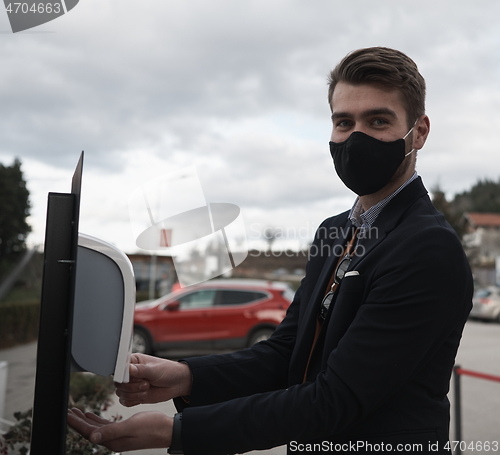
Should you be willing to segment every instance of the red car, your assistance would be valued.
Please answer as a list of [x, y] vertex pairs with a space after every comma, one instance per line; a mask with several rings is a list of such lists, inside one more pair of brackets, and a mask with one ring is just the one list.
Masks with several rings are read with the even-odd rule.
[[171, 293], [150, 303], [136, 305], [134, 320], [133, 351], [151, 354], [159, 350], [184, 349], [196, 350], [227, 349], [241, 349], [268, 338], [284, 317], [293, 297], [293, 290], [285, 283], [255, 280], [227, 280], [217, 279], [188, 287]]

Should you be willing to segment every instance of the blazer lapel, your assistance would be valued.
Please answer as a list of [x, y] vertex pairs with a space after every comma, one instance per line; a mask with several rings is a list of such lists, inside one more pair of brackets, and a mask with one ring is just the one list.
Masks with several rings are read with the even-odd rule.
[[399, 223], [405, 213], [415, 201], [427, 193], [420, 177], [418, 177], [392, 199], [387, 206], [383, 208], [370, 230], [364, 237], [359, 239], [359, 246], [358, 255], [355, 255], [350, 265], [349, 270], [354, 270], [361, 261], [379, 244], [386, 238], [387, 234], [393, 230]]
[[[312, 319], [317, 317], [319, 306], [326, 292], [327, 287], [334, 272], [339, 259], [344, 255], [345, 247], [355, 230], [355, 228], [349, 220], [348, 220], [344, 226], [336, 229], [338, 229], [338, 236], [328, 247], [328, 253], [325, 251], [319, 253], [328, 254], [328, 256], [321, 271], [317, 282], [313, 292], [312, 292], [306, 315], [306, 324]], [[326, 240], [325, 246], [329, 243]]]
[[[305, 297], [308, 300], [303, 302], [306, 307], [302, 321], [298, 328], [296, 347], [300, 345], [301, 349], [296, 350], [292, 359], [294, 378], [290, 378], [292, 381], [301, 382], [310, 352], [312, 345], [316, 328], [316, 318], [328, 284], [333, 274], [339, 258], [339, 253], [342, 257], [345, 246], [355, 229], [351, 222], [347, 221], [343, 227], [336, 226], [328, 228], [336, 231], [337, 235], [331, 240], [327, 237], [322, 243], [318, 252], [311, 251], [311, 254], [318, 253], [316, 254], [328, 255], [325, 261], [317, 261], [323, 264], [320, 270], [314, 269], [310, 273], [320, 273], [315, 286], [309, 298]], [[314, 262], [311, 257], [311, 264]]]
[[[339, 233], [338, 237], [331, 241], [327, 238], [320, 242], [320, 246], [329, 245], [329, 257], [323, 261], [311, 258], [310, 262], [311, 270], [308, 270], [308, 274], [318, 274], [318, 280], [309, 295], [304, 294], [302, 303], [306, 308], [298, 328], [296, 344], [297, 348], [292, 356], [289, 380], [290, 384], [301, 383], [310, 352], [315, 331], [317, 314], [327, 286], [336, 266], [339, 256], [343, 252], [348, 240], [354, 231], [354, 227], [351, 222], [346, 220], [343, 227], [335, 226], [329, 229], [337, 229]], [[390, 201], [377, 218], [370, 233], [358, 241], [363, 250], [361, 255], [355, 255], [348, 270], [356, 270], [357, 265], [375, 248], [379, 245], [398, 224], [405, 213], [417, 199], [426, 194], [426, 190], [422, 183], [420, 177], [410, 184]], [[330, 312], [334, 306], [336, 298], [331, 303]], [[323, 356], [327, 356], [328, 352], [323, 352]], [[320, 250], [319, 254], [326, 253]]]

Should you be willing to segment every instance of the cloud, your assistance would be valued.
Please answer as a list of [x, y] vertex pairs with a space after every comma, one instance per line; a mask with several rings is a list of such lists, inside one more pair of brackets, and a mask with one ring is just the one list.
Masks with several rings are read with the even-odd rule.
[[[428, 83], [428, 111], [433, 125], [428, 143], [419, 155], [419, 170], [429, 186], [439, 180], [446, 191], [461, 192], [479, 177], [498, 175], [499, 112], [500, 42], [497, 19], [500, 15], [500, 4], [493, 0], [481, 2], [481, 8], [466, 0], [421, 1], [419, 6], [398, 0], [379, 2], [360, 0], [346, 4], [328, 0], [288, 0], [233, 2], [225, 0], [178, 2], [151, 0], [147, 2], [83, 0], [66, 15], [37, 29], [48, 33], [0, 33], [0, 107], [2, 111], [0, 161], [8, 162], [15, 156], [21, 157], [31, 180], [40, 172], [48, 175], [71, 174], [81, 150], [86, 152], [84, 176], [85, 198], [100, 200], [100, 208], [86, 208], [85, 217], [95, 230], [125, 222], [115, 210], [119, 198], [141, 179], [190, 164], [201, 166], [200, 177], [205, 182], [208, 199], [237, 203], [256, 219], [268, 219], [270, 224], [291, 223], [310, 209], [315, 220], [345, 206], [350, 194], [335, 177], [328, 149], [329, 114], [326, 96], [326, 74], [347, 52], [360, 47], [381, 45], [398, 48], [414, 58]], [[32, 183], [34, 201], [45, 200], [38, 193], [49, 188], [37, 182]], [[36, 202], [35, 212], [44, 213], [43, 203]], [[110, 190], [102, 195], [107, 181]], [[51, 184], [59, 186], [59, 176]]]

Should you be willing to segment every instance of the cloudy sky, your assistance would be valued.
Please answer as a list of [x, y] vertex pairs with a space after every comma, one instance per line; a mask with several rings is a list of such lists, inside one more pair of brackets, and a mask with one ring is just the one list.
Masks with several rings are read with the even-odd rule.
[[500, 2], [496, 0], [423, 0], [341, 1], [331, 0], [141, 0], [81, 0], [75, 8], [58, 19], [27, 31], [12, 34], [6, 12], [0, 10], [0, 162], [6, 165], [20, 157], [31, 194], [31, 244], [43, 243], [47, 192], [69, 192], [71, 177], [81, 151], [85, 151], [80, 231], [103, 239], [130, 253], [137, 250], [130, 226], [127, 199], [137, 186], [165, 174], [195, 165], [208, 202], [227, 202], [239, 205], [251, 243], [266, 226], [275, 226], [302, 245], [308, 242], [318, 224], [326, 217], [350, 208], [354, 197], [337, 178], [328, 149], [330, 122], [327, 100], [326, 75], [345, 54], [357, 48], [380, 45], [400, 49], [416, 61], [428, 84], [427, 112], [431, 119], [431, 134], [418, 159], [418, 171], [429, 189], [438, 184], [450, 196], [470, 188], [479, 178], [500, 178]]

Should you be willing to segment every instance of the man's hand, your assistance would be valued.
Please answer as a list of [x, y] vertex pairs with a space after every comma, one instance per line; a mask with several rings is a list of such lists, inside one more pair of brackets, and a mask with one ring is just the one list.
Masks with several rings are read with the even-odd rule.
[[172, 361], [142, 354], [133, 354], [131, 357], [130, 374], [130, 383], [114, 383], [117, 389], [116, 394], [119, 398], [119, 402], [123, 405], [129, 407], [145, 403], [149, 404], [167, 401], [175, 397], [189, 395], [191, 391], [192, 381], [191, 372], [187, 364]]
[[84, 415], [79, 409], [74, 408], [68, 411], [68, 424], [92, 443], [102, 445], [115, 452], [120, 452], [133, 450], [157, 448], [166, 448], [170, 446], [172, 438], [173, 419], [160, 412], [144, 412], [138, 413], [123, 421], [117, 422], [111, 422], [87, 411]]

